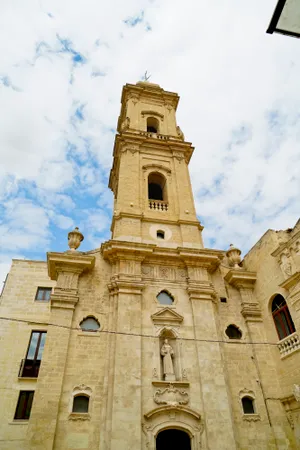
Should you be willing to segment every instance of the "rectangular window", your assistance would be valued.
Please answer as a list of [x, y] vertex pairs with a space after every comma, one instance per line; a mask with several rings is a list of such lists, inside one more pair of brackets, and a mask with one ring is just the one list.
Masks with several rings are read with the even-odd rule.
[[20, 391], [19, 397], [15, 414], [14, 419], [15, 420], [28, 420], [30, 416], [31, 409], [34, 395], [34, 391]]
[[50, 300], [50, 296], [52, 291], [52, 288], [50, 287], [38, 287], [37, 290], [35, 300], [40, 301], [48, 301]]
[[27, 352], [26, 357], [21, 363], [19, 377], [38, 377], [39, 370], [41, 362], [43, 350], [45, 345], [46, 333], [45, 331], [32, 331], [30, 340]]

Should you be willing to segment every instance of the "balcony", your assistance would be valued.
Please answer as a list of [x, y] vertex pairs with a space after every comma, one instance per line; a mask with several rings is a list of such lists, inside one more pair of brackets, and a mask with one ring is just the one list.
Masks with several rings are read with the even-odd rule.
[[300, 350], [300, 342], [299, 335], [295, 332], [290, 335], [279, 341], [277, 345], [282, 359], [298, 350]]
[[21, 378], [37, 378], [38, 376], [40, 366], [41, 362], [40, 360], [22, 359], [21, 362], [18, 377]]
[[166, 140], [170, 139], [170, 136], [166, 135], [159, 134], [154, 132], [148, 132], [140, 131], [139, 133], [140, 135], [156, 139], [162, 140]]
[[149, 209], [154, 210], [164, 211], [168, 211], [168, 203], [164, 201], [156, 200], [151, 200], [150, 198], [149, 203]]

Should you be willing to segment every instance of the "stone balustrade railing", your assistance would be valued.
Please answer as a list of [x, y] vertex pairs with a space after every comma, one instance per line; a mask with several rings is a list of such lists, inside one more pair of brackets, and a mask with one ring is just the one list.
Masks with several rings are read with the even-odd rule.
[[277, 345], [279, 349], [281, 357], [282, 358], [298, 350], [300, 350], [300, 342], [299, 335], [295, 332], [290, 335], [279, 341]]
[[152, 210], [167, 211], [168, 209], [168, 203], [164, 201], [155, 200], [151, 200], [150, 198], [149, 203], [149, 208]]
[[160, 134], [152, 132], [145, 132], [141, 131], [139, 134], [144, 136], [153, 138], [162, 140], [166, 140], [170, 139], [170, 136]]

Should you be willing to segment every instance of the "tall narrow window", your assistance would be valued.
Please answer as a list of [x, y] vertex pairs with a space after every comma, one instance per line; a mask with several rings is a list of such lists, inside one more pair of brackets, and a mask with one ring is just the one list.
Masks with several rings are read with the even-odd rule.
[[51, 296], [52, 288], [50, 287], [38, 287], [37, 290], [35, 300], [40, 301], [49, 301]]
[[281, 294], [277, 294], [273, 300], [272, 305], [272, 313], [276, 329], [280, 340], [291, 334], [295, 332], [295, 327], [289, 311], [288, 307], [284, 298]]
[[19, 397], [15, 413], [14, 420], [28, 420], [30, 416], [32, 405], [34, 395], [34, 391], [20, 391]]
[[32, 378], [38, 377], [39, 370], [40, 366], [45, 343], [46, 335], [46, 331], [33, 331], [30, 340], [27, 352], [26, 358], [22, 361], [20, 369], [19, 377], [34, 377]]
[[147, 120], [147, 132], [156, 133], [160, 132], [159, 131], [159, 122], [156, 118], [152, 117], [148, 117]]
[[89, 397], [82, 395], [78, 395], [74, 397], [73, 401], [73, 405], [72, 412], [83, 413], [88, 413], [89, 403]]
[[164, 177], [161, 174], [157, 173], [150, 173], [148, 179], [148, 196], [149, 200], [155, 200], [166, 201], [166, 181]]
[[254, 400], [251, 398], [246, 396], [241, 399], [242, 403], [243, 410], [244, 414], [253, 414], [255, 413], [254, 406]]

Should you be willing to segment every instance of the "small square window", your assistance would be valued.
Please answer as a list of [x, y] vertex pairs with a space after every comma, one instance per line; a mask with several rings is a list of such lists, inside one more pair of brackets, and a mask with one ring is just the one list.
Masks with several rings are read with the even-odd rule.
[[38, 287], [37, 290], [35, 300], [40, 301], [49, 301], [51, 296], [52, 288], [50, 287]]
[[225, 297], [220, 297], [220, 302], [225, 303], [227, 303], [227, 298]]
[[28, 420], [30, 416], [32, 405], [34, 395], [34, 391], [20, 391], [19, 397], [16, 410], [15, 413], [14, 420]]
[[164, 239], [165, 237], [165, 233], [163, 232], [165, 231], [159, 230], [157, 232], [157, 238], [160, 239]]

